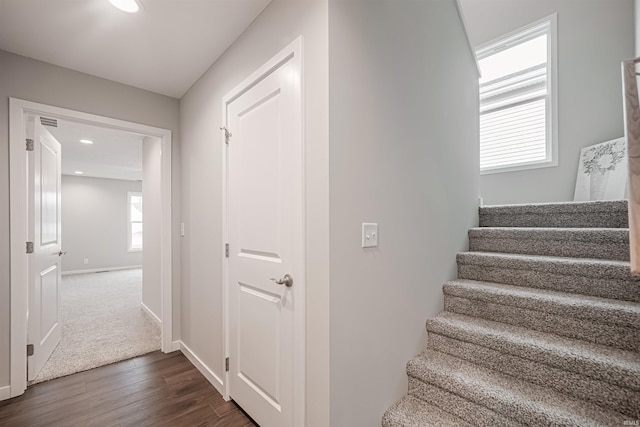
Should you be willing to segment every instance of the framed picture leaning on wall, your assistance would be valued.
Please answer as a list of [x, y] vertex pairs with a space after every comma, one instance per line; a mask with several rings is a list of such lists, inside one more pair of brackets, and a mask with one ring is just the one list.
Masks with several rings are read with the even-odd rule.
[[627, 195], [626, 189], [628, 165], [626, 140], [622, 137], [613, 140], [582, 148], [580, 154], [574, 197], [574, 201], [605, 200], [614, 200], [625, 199]]

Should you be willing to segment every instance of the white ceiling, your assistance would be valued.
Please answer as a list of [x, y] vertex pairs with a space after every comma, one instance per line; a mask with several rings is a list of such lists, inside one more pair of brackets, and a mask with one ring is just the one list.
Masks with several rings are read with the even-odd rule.
[[238, 37], [268, 4], [271, 0], [139, 0], [144, 10], [133, 15], [117, 10], [106, 0], [0, 0], [0, 49], [180, 99], [191, 86]]
[[[142, 180], [142, 146], [143, 136], [123, 131], [72, 122], [58, 120], [58, 127], [44, 127], [62, 144], [62, 174], [79, 176], [129, 180]], [[81, 143], [79, 139], [88, 139], [94, 142], [90, 145]], [[83, 175], [76, 175], [74, 171], [83, 171]]]

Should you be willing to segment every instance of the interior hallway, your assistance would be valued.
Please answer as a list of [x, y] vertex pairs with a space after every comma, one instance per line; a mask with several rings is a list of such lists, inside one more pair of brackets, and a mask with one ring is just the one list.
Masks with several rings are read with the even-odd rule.
[[68, 426], [207, 426], [248, 427], [256, 425], [245, 415], [233, 401], [225, 402], [222, 397], [214, 388], [180, 352], [167, 353], [155, 352], [139, 357], [31, 386], [22, 396], [0, 402], [0, 425], [7, 427]]

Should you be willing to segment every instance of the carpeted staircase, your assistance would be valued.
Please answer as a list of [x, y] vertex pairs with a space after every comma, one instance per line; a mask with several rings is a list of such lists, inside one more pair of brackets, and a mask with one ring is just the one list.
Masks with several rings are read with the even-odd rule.
[[427, 321], [428, 343], [426, 350], [408, 363], [409, 393], [383, 415], [382, 426], [487, 426], [550, 425], [593, 426], [640, 425], [640, 280], [630, 275], [626, 201], [599, 202], [490, 206], [480, 208], [480, 227], [469, 231], [469, 252], [457, 255], [459, 279], [444, 284], [445, 311]]

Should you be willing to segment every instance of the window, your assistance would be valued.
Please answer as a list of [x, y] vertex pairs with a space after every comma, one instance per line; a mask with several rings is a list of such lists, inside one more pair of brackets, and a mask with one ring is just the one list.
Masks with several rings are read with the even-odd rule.
[[501, 172], [557, 165], [557, 144], [556, 70], [556, 16], [553, 15], [486, 45], [476, 51], [482, 75], [479, 82], [480, 100], [480, 165], [481, 173]]
[[138, 192], [129, 192], [127, 196], [128, 204], [127, 202], [128, 210], [128, 250], [131, 252], [142, 250], [142, 238], [143, 226], [142, 221], [143, 217], [142, 198], [142, 194]]

